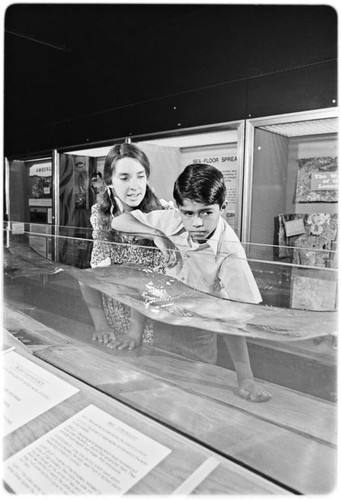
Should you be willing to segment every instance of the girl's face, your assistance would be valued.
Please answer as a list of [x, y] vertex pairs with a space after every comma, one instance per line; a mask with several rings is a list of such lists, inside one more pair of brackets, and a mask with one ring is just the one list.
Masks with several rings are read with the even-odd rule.
[[112, 177], [112, 183], [116, 196], [119, 198], [123, 205], [124, 211], [132, 211], [141, 203], [146, 193], [147, 179], [146, 172], [143, 166], [139, 162], [139, 161], [132, 158], [123, 158], [117, 161]]

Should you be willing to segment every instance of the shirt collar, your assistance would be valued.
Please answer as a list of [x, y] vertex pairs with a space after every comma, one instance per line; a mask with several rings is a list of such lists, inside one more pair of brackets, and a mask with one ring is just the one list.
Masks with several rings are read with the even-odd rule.
[[189, 234], [185, 229], [181, 221], [181, 224], [177, 231], [176, 230], [173, 234], [181, 235], [185, 235], [187, 237], [188, 245], [194, 250], [200, 247], [208, 246], [211, 248], [215, 255], [217, 255], [220, 238], [224, 229], [224, 220], [220, 215], [217, 226], [212, 235], [205, 243], [201, 244], [192, 241]]

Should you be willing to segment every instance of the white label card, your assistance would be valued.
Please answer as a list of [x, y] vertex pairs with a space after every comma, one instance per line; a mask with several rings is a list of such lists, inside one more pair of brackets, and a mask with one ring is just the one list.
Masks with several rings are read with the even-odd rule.
[[298, 218], [300, 219], [289, 220], [291, 221], [286, 221], [285, 224], [286, 236], [289, 237], [305, 233], [305, 229], [304, 225], [303, 218]]
[[324, 172], [326, 173], [318, 172], [319, 173], [313, 172], [311, 175], [311, 190], [319, 191], [320, 190], [334, 190], [338, 189], [338, 172]]
[[16, 352], [10, 352], [5, 355], [3, 362], [4, 384], [3, 398], [4, 400], [4, 421], [3, 430], [5, 435], [13, 431], [78, 392], [78, 389], [31, 361], [22, 356]]
[[171, 450], [98, 408], [90, 405], [51, 431], [4, 462], [4, 481], [18, 494], [124, 494], [169, 454]]

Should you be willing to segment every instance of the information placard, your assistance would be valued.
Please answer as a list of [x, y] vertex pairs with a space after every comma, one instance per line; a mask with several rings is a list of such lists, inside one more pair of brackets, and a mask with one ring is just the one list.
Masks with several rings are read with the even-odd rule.
[[303, 234], [305, 233], [305, 230], [303, 218], [298, 218], [300, 219], [295, 219], [287, 221], [284, 222], [285, 226], [286, 234], [287, 237]]
[[4, 421], [3, 430], [6, 435], [78, 392], [78, 389], [36, 364], [27, 359], [16, 352], [9, 352], [3, 357], [4, 380]]
[[207, 149], [201, 147], [200, 151], [188, 149], [186, 152], [182, 152], [182, 168], [193, 163], [212, 165], [220, 170], [223, 174], [226, 187], [226, 198], [228, 202], [227, 212], [235, 214], [238, 201], [238, 180], [239, 164], [236, 145], [226, 144], [228, 145], [212, 147]]
[[51, 431], [4, 462], [4, 480], [16, 494], [124, 494], [169, 454], [171, 450], [93, 405], [90, 405]]

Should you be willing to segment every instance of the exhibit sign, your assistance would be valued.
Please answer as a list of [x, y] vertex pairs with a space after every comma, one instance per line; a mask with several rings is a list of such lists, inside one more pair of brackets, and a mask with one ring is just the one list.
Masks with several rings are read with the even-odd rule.
[[328, 190], [338, 190], [338, 173], [336, 172], [316, 173], [316, 172], [311, 174], [311, 191]]
[[38, 163], [31, 165], [31, 166], [29, 170], [29, 176], [47, 177], [51, 177], [52, 175], [52, 164], [50, 163]]
[[17, 494], [96, 494], [123, 495], [171, 453], [170, 449], [161, 444], [93, 405], [90, 405], [5, 461], [4, 466], [4, 481]]
[[4, 401], [4, 420], [3, 431], [5, 436], [53, 407], [78, 392], [78, 389], [36, 364], [15, 352], [8, 352], [3, 359], [3, 371], [5, 384], [3, 397]]
[[297, 176], [296, 199], [296, 203], [329, 202], [337, 202], [338, 164], [338, 157], [322, 157], [302, 158], [297, 160], [298, 168]]
[[29, 169], [29, 206], [37, 206], [41, 207], [52, 206], [52, 162], [47, 162], [45, 163], [40, 163], [32, 164]]

